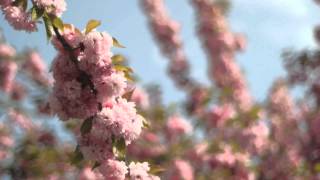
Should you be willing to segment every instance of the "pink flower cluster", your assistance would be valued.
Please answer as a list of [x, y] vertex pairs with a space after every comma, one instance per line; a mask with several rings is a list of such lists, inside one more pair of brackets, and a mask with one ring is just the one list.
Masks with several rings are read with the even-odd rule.
[[31, 119], [30, 119], [26, 116], [20, 112], [16, 111], [18, 110], [10, 109], [8, 113], [8, 117], [11, 123], [18, 125], [21, 128], [25, 130], [35, 130], [36, 126], [32, 121]]
[[[76, 33], [74, 29], [72, 28], [65, 31], [63, 35], [68, 43], [77, 49], [80, 45], [84, 47], [84, 50], [80, 52], [73, 52], [76, 56], [76, 62], [71, 60], [69, 54], [65, 50], [61, 50], [61, 44], [55, 39], [53, 42], [59, 52], [54, 61], [53, 62], [53, 74], [55, 81], [51, 103], [52, 107], [61, 119], [67, 120], [69, 118], [74, 118], [85, 119], [94, 115], [99, 111], [98, 103], [105, 105], [108, 101], [120, 96], [123, 94], [126, 87], [126, 80], [123, 74], [115, 71], [111, 66], [111, 58], [112, 54], [110, 50], [113, 42], [111, 36], [106, 33], [101, 33], [94, 31], [86, 35], [82, 35], [81, 33]], [[90, 80], [94, 87], [94, 90], [88, 84]], [[84, 83], [88, 83], [85, 86]]]
[[26, 90], [23, 85], [16, 81], [15, 80], [16, 75], [18, 70], [18, 66], [16, 62], [14, 60], [16, 53], [15, 49], [12, 47], [8, 45], [3, 43], [4, 44], [0, 44], [0, 89], [9, 95], [10, 95], [11, 99], [16, 101], [21, 100], [26, 96]]
[[9, 149], [14, 146], [14, 140], [11, 136], [7, 131], [7, 128], [1, 122], [0, 127], [0, 161], [2, 161], [9, 156], [10, 152]]
[[4, 92], [10, 95], [11, 99], [17, 101], [21, 100], [26, 97], [27, 92], [24, 86], [15, 80], [18, 69], [18, 65], [17, 64], [14, 60], [16, 53], [15, 49], [12, 47], [8, 45], [3, 43], [4, 44], [0, 44], [0, 89]]
[[110, 159], [102, 164], [99, 168], [100, 172], [103, 174], [106, 179], [115, 180], [124, 180], [127, 173], [128, 173], [128, 169], [125, 162], [121, 161], [113, 160]]
[[189, 75], [190, 69], [187, 58], [183, 50], [183, 43], [179, 33], [180, 33], [180, 24], [176, 21], [170, 18], [164, 4], [164, 0], [141, 0], [143, 8], [147, 17], [149, 21], [150, 27], [154, 36], [158, 43], [163, 54], [170, 60], [168, 70], [168, 72], [176, 85], [186, 91], [188, 99], [188, 103], [187, 108], [190, 113], [198, 116], [202, 116], [204, 110], [203, 107], [203, 103], [206, 99], [208, 95], [208, 88], [204, 86], [199, 82], [195, 79], [194, 79]]
[[78, 31], [72, 26], [65, 28], [61, 35], [66, 42], [73, 50], [66, 48], [58, 37], [53, 38], [53, 43], [59, 54], [54, 59], [52, 67], [54, 80], [55, 80], [53, 90], [50, 99], [50, 106], [53, 110], [62, 120], [66, 120], [74, 118], [84, 120], [83, 123], [91, 121], [90, 131], [85, 134], [78, 135], [78, 141], [80, 149], [85, 158], [99, 162], [102, 165], [98, 168], [105, 179], [124, 179], [127, 172], [126, 163], [114, 160], [120, 156], [114, 152], [113, 141], [117, 141], [124, 140], [126, 146], [134, 140], [138, 138], [142, 130], [144, 118], [137, 113], [135, 102], [130, 102], [122, 96], [126, 93], [128, 85], [124, 73], [115, 69], [111, 59], [112, 55], [111, 48], [113, 45], [113, 38], [107, 33], [94, 31], [84, 34]]
[[223, 153], [219, 153], [215, 158], [221, 163], [223, 163], [230, 166], [234, 165], [237, 161], [242, 162], [248, 162], [249, 160], [249, 156], [245, 154], [233, 152], [230, 146], [226, 146], [224, 147], [224, 151]]
[[[63, 38], [70, 46], [75, 47], [79, 46], [81, 40], [80, 36], [82, 36], [81, 32], [75, 27], [73, 26], [75, 25], [69, 25], [71, 26], [66, 26], [61, 34], [61, 35]], [[54, 37], [55, 38], [52, 38], [51, 42], [57, 51], [62, 52], [68, 53], [67, 50], [66, 50], [58, 39]], [[78, 53], [76, 50], [75, 53]]]
[[0, 89], [4, 91], [5, 92], [11, 92], [12, 88], [13, 88], [14, 82], [13, 82], [17, 72], [18, 68], [17, 64], [13, 61], [11, 59], [16, 53], [14, 48], [6, 44], [0, 44]]
[[[2, 0], [0, 3], [0, 7], [4, 14], [6, 19], [13, 28], [17, 30], [24, 30], [28, 32], [32, 32], [37, 30], [36, 21], [32, 19], [32, 14], [31, 16], [32, 11], [27, 11], [25, 7], [23, 5], [19, 4], [15, 4], [16, 1], [8, 0]], [[33, 3], [35, 8], [45, 10], [45, 12], [51, 15], [58, 16], [58, 17], [62, 15], [62, 14], [66, 9], [66, 4], [64, 0], [32, 0]]]
[[159, 180], [161, 179], [157, 176], [151, 175], [147, 172], [150, 170], [149, 164], [146, 162], [142, 162], [144, 163], [136, 162], [138, 163], [131, 162], [129, 166], [129, 171], [131, 180]]
[[212, 127], [216, 127], [220, 128], [224, 126], [227, 120], [228, 120], [234, 116], [235, 115], [235, 111], [233, 107], [229, 104], [223, 104], [225, 105], [213, 107], [211, 110], [211, 111], [208, 112], [206, 120], [207, 120], [208, 124]]
[[193, 149], [188, 150], [186, 154], [188, 159], [194, 164], [194, 166], [201, 169], [203, 164], [208, 160], [209, 156], [208, 152], [209, 143], [207, 142], [201, 142], [200, 144], [196, 144], [191, 148]]
[[179, 136], [182, 135], [192, 132], [192, 127], [190, 123], [178, 115], [174, 115], [170, 117], [169, 118], [166, 125], [168, 137], [170, 138], [174, 138]]
[[13, 3], [13, 0], [3, 0], [1, 1], [0, 2], [0, 6], [3, 8], [9, 6]]
[[47, 74], [47, 69], [45, 64], [39, 53], [35, 52], [36, 51], [32, 51], [27, 53], [27, 57], [26, 60], [22, 66], [23, 69], [28, 72], [32, 79], [36, 82], [44, 86], [48, 86], [50, 83], [50, 79], [48, 79]]
[[[271, 90], [269, 98], [269, 117], [271, 120], [271, 124], [273, 132], [272, 134], [276, 141], [280, 144], [287, 146], [291, 146], [299, 143], [295, 140], [299, 138], [299, 131], [300, 131], [298, 127], [299, 117], [296, 112], [296, 108], [285, 83], [280, 80], [275, 82]], [[283, 127], [290, 129], [290, 131], [283, 131]]]
[[21, 84], [17, 82], [14, 82], [10, 93], [11, 99], [16, 100], [14, 101], [18, 101], [21, 100], [25, 98], [27, 94], [27, 91], [25, 87]]
[[243, 50], [245, 46], [245, 42], [243, 36], [239, 34], [234, 34], [228, 31], [228, 26], [222, 13], [218, 6], [208, 0], [193, 0], [194, 6], [198, 13], [199, 27], [199, 34], [202, 39], [203, 45], [206, 49], [208, 54], [210, 66], [210, 76], [215, 83], [222, 91], [226, 91], [230, 98], [231, 102], [235, 102], [242, 110], [248, 110], [252, 105], [252, 99], [247, 88], [246, 83], [239, 67], [234, 61], [234, 55], [235, 51], [239, 50]]
[[167, 151], [166, 147], [162, 144], [161, 145], [160, 137], [156, 134], [151, 132], [145, 131], [144, 130], [139, 140], [132, 143], [128, 146], [128, 152], [129, 156], [137, 157], [137, 159], [144, 159], [153, 158], [157, 157], [166, 153]]
[[79, 135], [78, 136], [78, 143], [80, 147], [81, 151], [85, 158], [99, 162], [102, 164], [107, 162], [109, 159], [113, 159], [115, 158], [115, 154], [113, 153], [112, 144], [112, 134], [110, 129], [106, 126], [100, 126], [102, 125], [95, 122], [97, 121], [93, 121], [93, 124], [90, 133], [87, 134], [83, 136]]
[[11, 92], [14, 83], [14, 79], [16, 75], [18, 67], [16, 63], [12, 60], [0, 60], [0, 86], [1, 90], [2, 90], [7, 93]]
[[13, 28], [17, 30], [24, 30], [28, 32], [36, 31], [37, 30], [36, 26], [36, 22], [31, 20], [31, 13], [29, 12], [24, 11], [22, 7], [12, 5], [12, 1], [10, 0], [5, 0], [0, 3], [0, 7], [2, 10], [4, 14], [6, 19]]
[[0, 57], [3, 58], [10, 58], [14, 56], [15, 56], [16, 52], [14, 48], [6, 44], [0, 44]]
[[134, 163], [136, 162], [131, 162], [128, 167], [127, 167], [125, 162], [116, 160], [109, 159], [109, 160], [100, 165], [98, 168], [101, 173], [94, 171], [89, 168], [84, 168], [80, 174], [79, 179], [84, 180], [100, 180], [104, 179], [111, 180], [125, 180], [127, 175], [129, 176], [131, 180], [159, 180], [161, 179], [157, 176], [152, 175], [147, 172], [150, 170], [149, 164], [147, 162], [139, 163], [141, 162]]
[[101, 125], [101, 127], [107, 127], [112, 134], [119, 138], [124, 138], [126, 142], [126, 144], [130, 144], [133, 140], [137, 139], [140, 134], [142, 129], [141, 128], [143, 125], [143, 117], [136, 112], [135, 105], [133, 102], [127, 102], [127, 100], [122, 98], [118, 98], [114, 104], [113, 102], [113, 106], [112, 108], [108, 108], [108, 107], [102, 109], [102, 110], [98, 115], [96, 119], [97, 123]]
[[43, 8], [48, 13], [57, 16], [61, 16], [62, 14], [66, 9], [66, 4], [65, 0], [33, 0], [33, 1], [38, 8]]
[[269, 98], [269, 106], [271, 113], [279, 115], [283, 118], [288, 119], [292, 119], [294, 115], [294, 103], [290, 96], [290, 94], [286, 86], [284, 81], [280, 80], [276, 81], [271, 89], [270, 95]]
[[112, 108], [107, 107], [102, 109], [93, 120], [93, 124], [91, 132], [85, 136], [81, 136], [79, 141], [81, 150], [87, 159], [93, 159], [99, 162], [104, 162], [115, 157], [115, 155], [112, 150], [112, 138], [121, 139], [122, 137], [125, 141], [126, 145], [130, 144], [133, 140], [137, 139], [141, 132], [143, 124], [142, 116], [137, 114], [135, 108], [134, 103], [129, 102], [125, 99], [119, 98], [113, 105], [112, 103]]
[[260, 121], [258, 122], [257, 122], [251, 126], [244, 130], [244, 134], [245, 134], [250, 137], [250, 136], [254, 136], [252, 138], [252, 150], [248, 150], [251, 152], [257, 153], [261, 152], [267, 148], [268, 144], [269, 129], [264, 121]]
[[[125, 99], [119, 98], [113, 103], [111, 109], [110, 107], [106, 107], [101, 110], [93, 120], [93, 127], [91, 132], [86, 136], [81, 138], [81, 146], [82, 150], [86, 152], [90, 159], [95, 159], [98, 161], [104, 161], [114, 156], [113, 155], [111, 144], [112, 136], [118, 139], [124, 138], [127, 145], [129, 144], [139, 136], [141, 132], [143, 124], [142, 122], [143, 120], [142, 116], [138, 115], [135, 108], [134, 103], [129, 102]], [[99, 152], [98, 150], [102, 150]]]
[[98, 172], [94, 171], [93, 171], [91, 167], [84, 167], [79, 174], [77, 178], [77, 179], [82, 180], [102, 180], [103, 178], [102, 174]]
[[193, 180], [194, 178], [194, 174], [193, 169], [189, 162], [186, 161], [181, 159], [176, 159], [173, 161], [173, 165], [171, 169], [171, 170], [168, 171], [169, 175], [168, 179], [171, 180], [181, 180], [179, 179], [188, 180]]
[[189, 70], [189, 65], [186, 58], [185, 54], [183, 50], [181, 37], [179, 36], [180, 26], [178, 23], [170, 18], [164, 6], [163, 0], [142, 0], [142, 5], [145, 11], [148, 18], [156, 40], [157, 40], [160, 46], [161, 50], [170, 60], [169, 68], [169, 72], [176, 84], [177, 85], [184, 88], [190, 86], [193, 80], [188, 76]]
[[145, 90], [139, 87], [136, 87], [134, 90], [134, 91], [132, 95], [131, 100], [136, 103], [137, 106], [143, 109], [144, 109], [148, 108], [149, 104], [149, 98], [148, 94], [144, 91]]

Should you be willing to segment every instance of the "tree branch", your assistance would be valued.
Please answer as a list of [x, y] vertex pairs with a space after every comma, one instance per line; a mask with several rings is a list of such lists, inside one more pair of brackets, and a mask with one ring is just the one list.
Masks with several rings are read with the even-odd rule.
[[75, 63], [76, 67], [80, 74], [77, 80], [82, 83], [83, 88], [84, 87], [88, 85], [92, 91], [96, 96], [97, 92], [94, 86], [94, 85], [91, 80], [91, 76], [86, 72], [82, 70], [78, 67], [78, 60], [76, 56], [74, 54], [74, 48], [70, 45], [68, 43], [63, 37], [60, 33], [58, 29], [58, 28], [53, 25], [53, 29], [56, 36], [60, 43], [62, 44], [63, 48], [69, 52], [69, 56], [72, 62]]

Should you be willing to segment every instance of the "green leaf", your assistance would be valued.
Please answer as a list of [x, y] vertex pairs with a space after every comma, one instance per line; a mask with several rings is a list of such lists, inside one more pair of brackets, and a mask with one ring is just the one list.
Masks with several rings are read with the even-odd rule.
[[96, 161], [92, 167], [91, 170], [93, 170], [101, 165], [102, 164]]
[[63, 24], [64, 28], [64, 29], [68, 29], [73, 30], [74, 29], [77, 35], [78, 34], [82, 34], [80, 30], [77, 28], [73, 27], [73, 25], [71, 24]]
[[43, 18], [44, 22], [47, 36], [47, 40], [49, 41], [51, 39], [52, 35], [52, 24], [47, 14], [45, 12]]
[[114, 47], [125, 48], [125, 46], [121, 45], [121, 44], [116, 38], [112, 37], [113, 41], [113, 45]]
[[22, 7], [24, 11], [26, 11], [28, 4], [28, 0], [22, 0]]
[[131, 75], [129, 72], [124, 72], [125, 76], [126, 79], [131, 82], [134, 82], [135, 80]]
[[35, 21], [42, 17], [43, 16], [45, 11], [43, 10], [45, 9], [40, 9], [35, 7], [34, 5], [31, 9], [31, 16], [33, 21]]
[[134, 80], [130, 74], [131, 73], [133, 73], [133, 70], [129, 67], [117, 64], [112, 67], [114, 67], [116, 71], [120, 71], [124, 73], [125, 76], [128, 81], [134, 82]]
[[114, 65], [115, 70], [118, 71], [126, 72], [133, 73], [133, 70], [129, 67], [121, 65]]
[[101, 22], [97, 20], [91, 20], [87, 23], [85, 31], [85, 34], [87, 34], [100, 25], [101, 25]]
[[66, 123], [64, 123], [66, 128], [70, 130], [72, 130], [76, 128], [77, 126], [77, 121], [68, 120], [70, 121], [66, 121]]
[[249, 117], [255, 120], [259, 118], [259, 115], [261, 111], [261, 108], [259, 106], [256, 106], [252, 107], [252, 108], [249, 112]]
[[54, 17], [52, 21], [54, 26], [55, 27], [62, 31], [64, 30], [64, 25], [62, 20], [58, 17]]
[[117, 54], [111, 57], [113, 65], [114, 64], [119, 64], [125, 61], [125, 58], [121, 55]]
[[143, 116], [143, 127], [148, 129], [149, 127], [150, 129], [150, 125], [149, 121], [147, 121]]
[[64, 24], [64, 28], [68, 29], [72, 29], [74, 27], [70, 24]]
[[84, 158], [84, 157], [80, 149], [79, 145], [78, 145], [75, 150], [71, 157], [71, 164], [76, 165], [78, 165]]
[[318, 173], [320, 172], [320, 163], [316, 163], [314, 166], [314, 170]]
[[117, 145], [117, 149], [122, 151], [125, 150], [126, 147], [125, 140], [124, 138], [119, 138], [121, 139], [116, 142], [118, 142]]
[[126, 148], [125, 139], [123, 137], [119, 139], [116, 139], [113, 135], [112, 140], [112, 148], [113, 152], [118, 158], [122, 160], [125, 159], [126, 152]]
[[233, 93], [233, 89], [229, 87], [226, 87], [222, 89], [222, 93], [221, 93], [223, 97], [225, 96], [229, 96]]
[[90, 132], [92, 128], [93, 121], [93, 117], [89, 117], [91, 118], [87, 118], [83, 123], [80, 129], [81, 133], [81, 135], [84, 135]]
[[26, 11], [28, 4], [28, 0], [17, 0], [13, 2], [13, 6], [20, 7], [25, 11]]
[[151, 166], [151, 168], [149, 172], [151, 174], [155, 174], [156, 175], [165, 171], [166, 169], [160, 166]]
[[37, 11], [35, 6], [34, 5], [31, 9], [31, 19], [34, 21], [38, 19], [37, 16]]

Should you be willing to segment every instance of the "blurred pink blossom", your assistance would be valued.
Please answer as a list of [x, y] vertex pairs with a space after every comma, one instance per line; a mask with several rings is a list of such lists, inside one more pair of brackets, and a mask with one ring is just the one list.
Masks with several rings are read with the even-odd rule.
[[12, 89], [12, 87], [14, 83], [13, 81], [16, 75], [18, 69], [17, 65], [14, 61], [8, 60], [1, 60], [0, 63], [0, 88], [5, 92], [9, 93]]
[[193, 129], [190, 123], [181, 117], [182, 116], [176, 115], [172, 115], [174, 116], [169, 117], [167, 121], [166, 127], [167, 131], [169, 137], [173, 138], [177, 136], [182, 135], [189, 133], [191, 133]]

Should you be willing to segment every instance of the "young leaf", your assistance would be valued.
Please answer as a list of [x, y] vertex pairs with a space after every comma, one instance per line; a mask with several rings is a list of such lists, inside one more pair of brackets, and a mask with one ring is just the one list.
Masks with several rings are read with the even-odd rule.
[[261, 111], [261, 108], [259, 106], [256, 106], [252, 107], [252, 108], [248, 113], [248, 114], [250, 118], [255, 120], [258, 119]]
[[80, 163], [84, 158], [82, 152], [81, 153], [80, 148], [81, 147], [77, 146], [75, 152], [72, 154], [71, 159], [71, 164], [76, 165]]
[[35, 21], [42, 17], [43, 16], [45, 11], [43, 10], [45, 9], [40, 9], [35, 7], [34, 5], [31, 9], [31, 16], [33, 21]]
[[125, 140], [124, 138], [119, 138], [121, 139], [116, 142], [118, 142], [117, 145], [117, 149], [121, 151], [125, 150], [126, 147]]
[[126, 79], [131, 82], [134, 82], [135, 80], [130, 74], [129, 72], [124, 72], [125, 76]]
[[125, 157], [126, 152], [126, 148], [125, 139], [123, 138], [117, 139], [114, 137], [113, 136], [112, 143], [112, 148], [113, 152], [119, 159], [123, 160]]
[[125, 72], [133, 73], [133, 70], [129, 67], [121, 65], [114, 65], [115, 70]]
[[46, 31], [47, 37], [48, 42], [52, 36], [52, 30], [51, 32], [52, 28], [52, 24], [49, 18], [45, 12], [43, 18], [44, 22]]
[[13, 2], [13, 6], [21, 7], [24, 11], [26, 11], [28, 4], [28, 0], [17, 0]]
[[116, 38], [112, 37], [113, 41], [113, 46], [115, 47], [124, 48], [126, 47], [120, 44], [120, 43]]
[[92, 167], [91, 170], [93, 170], [101, 165], [102, 164], [96, 161]]
[[149, 121], [147, 121], [144, 117], [143, 119], [143, 127], [147, 129], [150, 128], [150, 124]]
[[70, 24], [64, 24], [64, 28], [68, 29], [72, 29], [72, 25]]
[[37, 18], [37, 11], [35, 6], [34, 5], [31, 9], [31, 18], [34, 22]]
[[22, 7], [24, 11], [26, 11], [28, 4], [28, 0], [22, 0]]
[[117, 54], [111, 57], [113, 65], [114, 64], [118, 64], [122, 63], [125, 59], [122, 55]]
[[91, 20], [87, 23], [86, 27], [85, 34], [87, 34], [97, 27], [101, 24], [101, 22], [96, 20]]
[[126, 146], [124, 138], [122, 138], [117, 141], [116, 146], [118, 153], [119, 158], [125, 158]]
[[80, 129], [81, 133], [81, 135], [84, 135], [90, 132], [92, 127], [93, 119], [93, 117], [89, 117], [91, 118], [86, 119], [83, 123]]
[[59, 17], [54, 17], [52, 21], [54, 26], [55, 27], [62, 31], [64, 30], [64, 25], [62, 21]]
[[163, 167], [159, 166], [151, 166], [151, 168], [149, 172], [151, 174], [155, 174], [155, 175], [165, 171], [165, 169]]
[[66, 29], [70, 29], [70, 30], [74, 29], [76, 33], [77, 34], [81, 34], [81, 31], [77, 28], [73, 27], [73, 25], [69, 24], [63, 24], [65, 30]]
[[112, 144], [112, 146], [114, 146], [116, 142], [116, 137], [112, 134], [111, 138]]
[[316, 163], [314, 166], [314, 170], [319, 173], [320, 171], [320, 163]]

